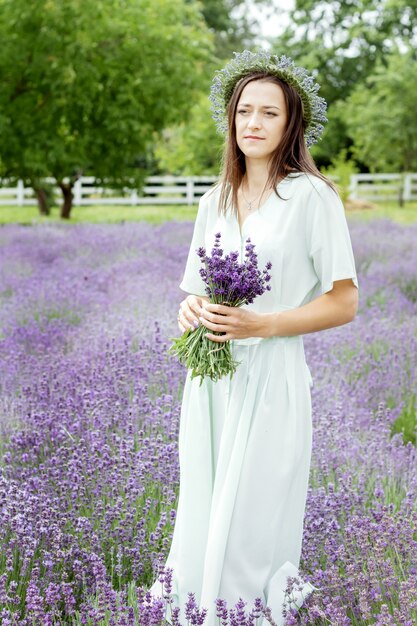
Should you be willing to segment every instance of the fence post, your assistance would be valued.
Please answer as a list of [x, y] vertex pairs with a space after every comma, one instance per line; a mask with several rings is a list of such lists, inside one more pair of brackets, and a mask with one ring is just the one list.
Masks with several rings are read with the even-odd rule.
[[410, 201], [411, 199], [411, 189], [412, 175], [409, 173], [404, 176], [404, 187], [403, 198], [404, 202]]
[[398, 198], [399, 206], [402, 207], [404, 206], [404, 186], [405, 184], [404, 175], [400, 175], [398, 190]]
[[73, 191], [74, 197], [73, 202], [74, 206], [79, 206], [81, 205], [82, 197], [82, 180], [83, 179], [79, 178], [75, 181]]
[[132, 189], [130, 200], [131, 198], [131, 204], [132, 206], [136, 206], [138, 203], [138, 194], [136, 189], [134, 189], [133, 191]]
[[193, 203], [194, 197], [194, 180], [189, 178], [187, 181], [187, 185], [186, 189], [187, 195], [187, 203], [190, 207]]
[[358, 183], [357, 178], [355, 174], [351, 174], [350, 176], [350, 180], [349, 189], [350, 193], [349, 196], [352, 200], [357, 199], [357, 191]]
[[22, 206], [24, 205], [24, 184], [23, 180], [19, 179], [17, 183], [16, 198], [17, 196], [17, 205], [21, 207]]

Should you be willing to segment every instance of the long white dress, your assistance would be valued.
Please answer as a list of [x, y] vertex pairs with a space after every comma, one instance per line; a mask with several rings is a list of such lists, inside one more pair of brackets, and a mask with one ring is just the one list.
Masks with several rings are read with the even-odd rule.
[[[188, 592], [194, 592], [199, 605], [208, 609], [206, 626], [217, 626], [215, 599], [223, 598], [231, 609], [241, 597], [247, 604], [247, 611], [258, 596], [272, 609], [272, 617], [279, 626], [285, 622], [282, 616], [287, 576], [297, 576], [302, 545], [303, 523], [310, 467], [312, 434], [310, 387], [312, 380], [305, 360], [302, 336], [238, 339], [231, 342], [233, 356], [241, 362], [231, 380], [227, 377], [215, 383], [206, 377], [200, 387], [200, 377], [191, 380], [189, 371], [184, 385], [179, 436], [180, 486], [177, 514], [171, 547], [165, 566], [174, 568], [173, 595], [175, 604], [181, 608], [180, 620], [185, 624], [184, 608]], [[184, 276], [179, 288], [189, 293], [206, 296], [199, 270], [202, 264], [195, 250], [202, 245], [211, 253], [215, 233], [221, 232], [221, 246], [225, 253], [238, 250], [243, 261], [247, 236], [255, 246], [260, 269], [271, 260], [271, 290], [244, 307], [260, 312], [270, 312], [296, 308], [332, 289], [333, 281], [350, 278], [358, 286], [354, 258], [343, 206], [339, 197], [324, 181], [310, 174], [290, 174], [277, 185], [281, 200], [273, 193], [261, 207], [246, 218], [241, 231], [237, 219], [232, 212], [221, 218], [218, 214], [219, 187], [201, 197]], [[291, 598], [293, 607], [300, 607], [315, 587], [304, 579], [304, 587]], [[161, 595], [161, 583], [156, 580], [150, 590], [153, 596]]]

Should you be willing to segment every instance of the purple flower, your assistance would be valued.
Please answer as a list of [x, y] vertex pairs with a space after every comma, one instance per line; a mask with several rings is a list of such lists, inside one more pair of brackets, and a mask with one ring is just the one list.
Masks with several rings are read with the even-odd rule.
[[[0, 622], [6, 626], [26, 626], [72, 622], [79, 611], [80, 623], [154, 626], [171, 612], [174, 626], [186, 626], [185, 614], [172, 604], [163, 584], [175, 586], [177, 572], [165, 573], [156, 605], [146, 590], [157, 579], [171, 545], [179, 487], [178, 434], [184, 369], [177, 360], [165, 358], [169, 339], [175, 332], [179, 292], [177, 287], [186, 260], [193, 224], [79, 225], [3, 226], [0, 238], [0, 422], [3, 455], [0, 472], [0, 540], [2, 559], [0, 570]], [[417, 305], [415, 282], [417, 225], [405, 226], [378, 219], [370, 224], [352, 221], [351, 232], [361, 286], [360, 309], [355, 323], [304, 336], [306, 357], [314, 379], [312, 391], [313, 448], [301, 560], [302, 577], [318, 587], [300, 609], [288, 608], [287, 620], [300, 626], [312, 624], [391, 623], [414, 626], [417, 612], [417, 498], [415, 413], [417, 405]], [[261, 588], [257, 606], [248, 609], [247, 620], [261, 620]], [[221, 626], [230, 626], [227, 604], [218, 604]], [[229, 279], [240, 287], [242, 274], [234, 270]], [[193, 607], [193, 621], [201, 621], [203, 608]], [[238, 261], [238, 252], [230, 252], [230, 260]]]
[[255, 250], [255, 245], [251, 243], [251, 239], [247, 238], [245, 258], [242, 264], [238, 262], [239, 255], [238, 251], [233, 251], [225, 256], [220, 246], [221, 233], [216, 233], [215, 238], [215, 243], [210, 257], [206, 255], [204, 248], [198, 248], [197, 253], [205, 267], [200, 269], [200, 275], [206, 285], [205, 290], [211, 301], [218, 303], [226, 303], [231, 306], [239, 306], [253, 302], [254, 298], [271, 289], [265, 284], [270, 281], [271, 277], [267, 270], [271, 269], [272, 265], [269, 261], [263, 271], [258, 270], [257, 257]]

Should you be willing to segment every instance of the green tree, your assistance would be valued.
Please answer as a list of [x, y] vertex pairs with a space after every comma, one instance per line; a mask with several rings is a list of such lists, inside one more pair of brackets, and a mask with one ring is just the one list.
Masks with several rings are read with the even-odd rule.
[[333, 177], [337, 186], [341, 198], [344, 204], [346, 203], [349, 197], [350, 191], [350, 181], [352, 175], [358, 173], [358, 170], [354, 163], [349, 159], [347, 150], [342, 150], [337, 156], [332, 159], [332, 162], [330, 167], [323, 170], [323, 173], [328, 176]]
[[412, 57], [416, 59], [417, 23], [417, 3], [400, 0], [357, 0], [350, 2], [315, 0], [296, 0], [295, 7], [291, 13], [289, 25], [282, 35], [271, 42], [274, 52], [288, 54], [301, 64], [317, 72], [317, 79], [321, 86], [320, 94], [326, 99], [329, 105], [329, 123], [322, 140], [313, 150], [313, 155], [319, 163], [329, 165], [336, 154], [345, 149], [350, 149], [351, 140], [348, 134], [345, 122], [338, 109], [333, 106], [337, 102], [343, 103], [358, 84], [363, 84], [376, 66], [387, 66], [390, 54], [398, 45], [404, 50], [409, 50]]
[[215, 44], [215, 56], [219, 59], [227, 59], [232, 56], [232, 52], [239, 50], [252, 45], [259, 29], [259, 23], [253, 16], [250, 11], [251, 5], [256, 4], [260, 5], [267, 4], [266, 0], [202, 0], [202, 12], [205, 20], [208, 26], [213, 33]]
[[[165, 130], [162, 138], [156, 143], [155, 155], [160, 169], [163, 173], [189, 175], [218, 174], [223, 142], [222, 138], [216, 131], [211, 115], [208, 98], [208, 89], [203, 89], [201, 96], [197, 99], [186, 120]], [[268, 5], [267, 0], [202, 0], [202, 12], [206, 22], [214, 37], [215, 51], [212, 63], [206, 68], [207, 76], [211, 78], [215, 70], [221, 68], [226, 59], [231, 58], [234, 51], [252, 47], [259, 31], [259, 22], [255, 19], [250, 9], [253, 4]]]
[[366, 164], [371, 172], [385, 171], [390, 172], [399, 172], [415, 171], [417, 167], [417, 110], [415, 100], [415, 78], [417, 74], [417, 63], [411, 52], [401, 54], [397, 52], [390, 55], [387, 68], [381, 62], [367, 79], [365, 84], [357, 86], [344, 105], [340, 105], [349, 135], [353, 141], [352, 154]]
[[212, 53], [212, 38], [201, 15], [199, 4], [184, 0], [85, 0], [81, 3], [77, 0], [0, 0], [0, 74], [2, 86], [0, 93], [0, 135], [2, 139], [0, 153], [4, 176], [24, 179], [36, 190], [41, 205], [44, 177], [53, 176], [64, 194], [61, 217], [70, 218], [73, 184], [80, 175], [89, 173], [113, 186], [142, 186], [146, 172], [146, 158], [154, 134], [186, 117], [192, 98], [206, 82], [204, 69]]
[[164, 131], [162, 138], [156, 145], [155, 155], [162, 171], [177, 175], [200, 175], [204, 174], [219, 175], [219, 162], [222, 154], [223, 138], [216, 131], [215, 125], [211, 116], [210, 105], [207, 93], [203, 93], [193, 106], [186, 122]]
[[290, 23], [283, 35], [274, 42], [274, 47], [281, 50], [286, 48], [288, 52], [318, 71], [322, 82], [322, 95], [331, 103], [345, 97], [360, 82], [370, 74], [377, 63], [387, 64], [387, 59], [391, 51], [399, 46], [404, 49], [416, 51], [417, 33], [417, 3], [400, 0], [357, 0], [350, 2], [315, 0], [296, 0], [295, 7], [290, 16]]

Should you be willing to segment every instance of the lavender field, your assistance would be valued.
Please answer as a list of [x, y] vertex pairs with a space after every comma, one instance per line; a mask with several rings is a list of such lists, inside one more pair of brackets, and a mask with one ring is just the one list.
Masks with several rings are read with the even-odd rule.
[[[146, 592], [169, 549], [175, 518], [179, 476], [177, 441], [184, 368], [166, 353], [172, 337], [178, 334], [176, 315], [183, 293], [179, 289], [192, 231], [192, 223], [159, 224], [5, 226], [0, 229], [0, 623], [4, 625], [103, 624], [150, 626], [163, 623], [164, 601], [153, 601]], [[306, 515], [301, 571], [317, 588], [300, 613], [288, 615], [287, 624], [406, 626], [417, 625], [417, 244], [417, 224], [402, 226], [384, 220], [350, 225], [360, 284], [360, 308], [354, 323], [305, 337], [306, 356], [313, 376], [313, 455]], [[257, 611], [240, 605], [228, 615], [231, 626], [258, 626]], [[174, 624], [200, 624], [202, 616], [191, 597], [186, 615], [174, 615]]]

